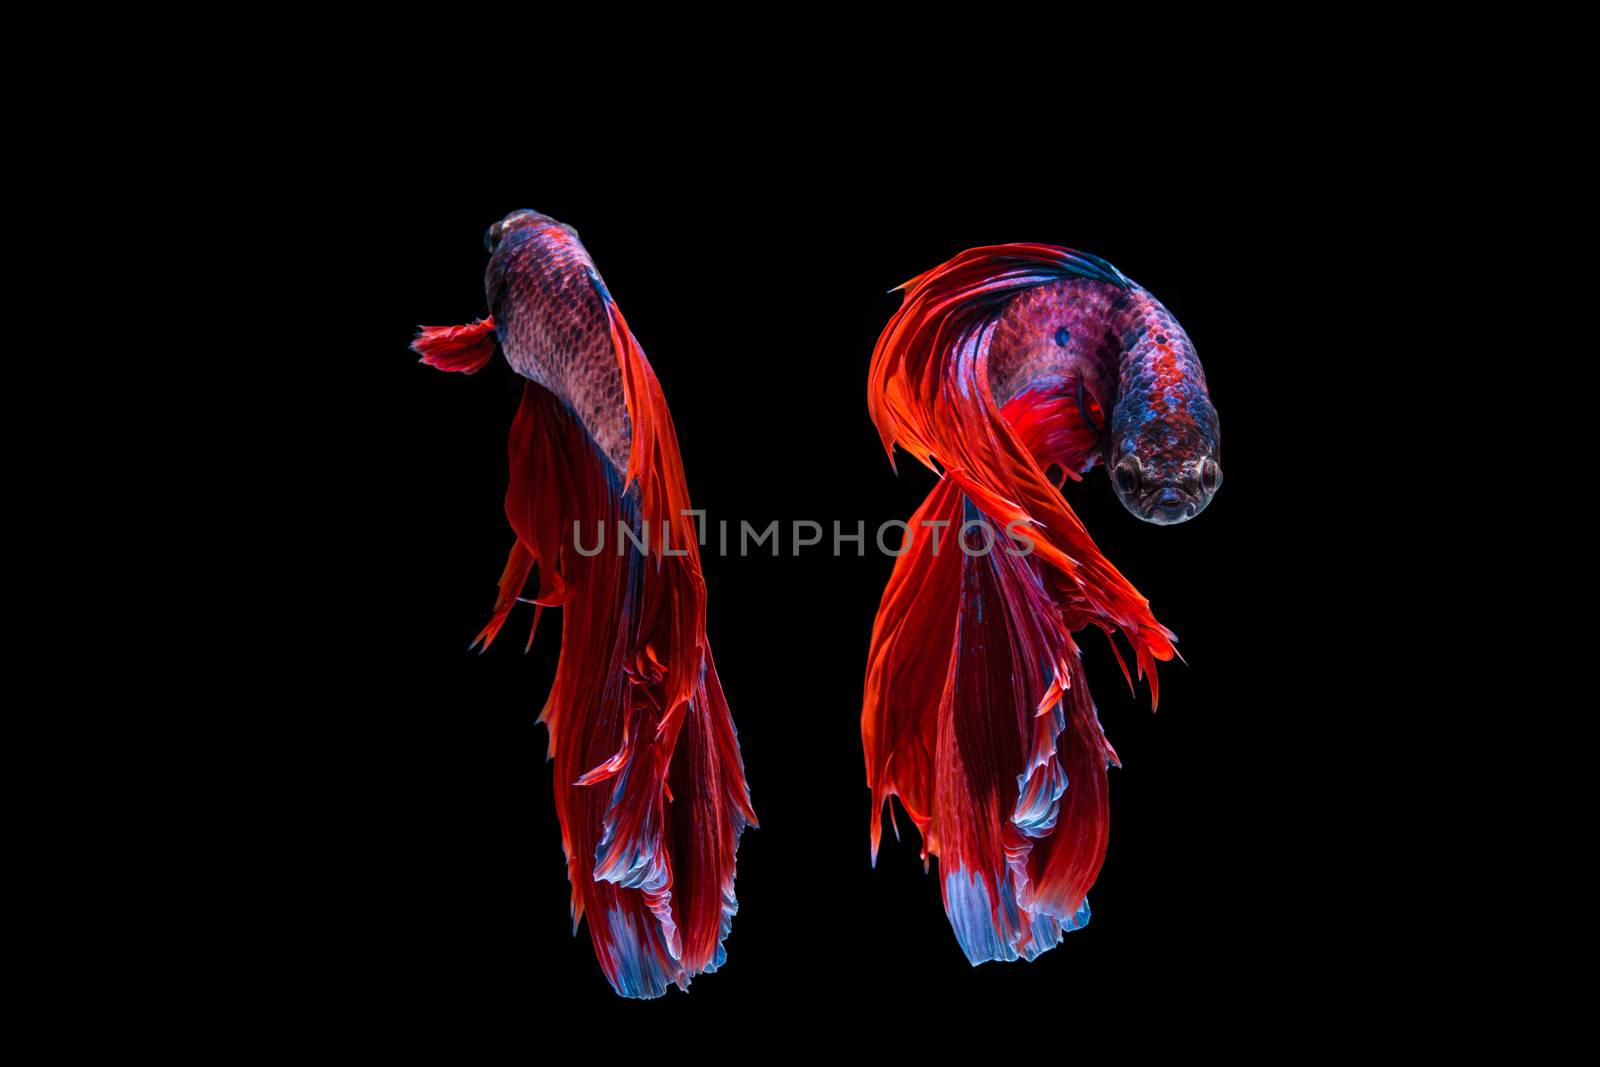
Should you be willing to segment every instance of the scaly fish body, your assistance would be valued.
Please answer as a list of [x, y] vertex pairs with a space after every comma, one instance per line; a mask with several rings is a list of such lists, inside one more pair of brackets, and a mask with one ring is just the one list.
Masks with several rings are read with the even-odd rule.
[[547, 388], [570, 406], [618, 472], [625, 470], [631, 437], [621, 371], [611, 337], [606, 307], [608, 295], [598, 271], [574, 229], [536, 212], [518, 211], [490, 227], [485, 240], [493, 254], [486, 272], [486, 292], [500, 346], [509, 364], [520, 375]]

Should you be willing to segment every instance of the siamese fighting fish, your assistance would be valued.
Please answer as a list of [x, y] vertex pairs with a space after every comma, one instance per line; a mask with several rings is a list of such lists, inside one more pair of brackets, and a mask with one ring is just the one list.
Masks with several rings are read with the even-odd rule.
[[1155, 620], [1147, 601], [1102, 554], [1059, 490], [1102, 463], [1123, 506], [1143, 521], [1165, 525], [1191, 520], [1208, 506], [1221, 482], [1218, 419], [1194, 345], [1157, 298], [1097, 257], [1039, 243], [974, 248], [905, 283], [903, 301], [877, 340], [869, 375], [868, 408], [892, 463], [897, 445], [942, 476], [910, 522], [906, 552], [897, 559], [875, 620], [865, 685], [862, 730], [872, 803], [871, 850], [877, 861], [883, 809], [895, 796], [921, 835], [924, 862], [936, 856], [946, 914], [969, 961], [1033, 959], [1089, 920], [1087, 895], [1103, 863], [1108, 839], [1107, 770], [1119, 761], [1102, 730], [1085, 678], [1075, 635], [1089, 625], [1106, 633], [1131, 688], [1133, 681], [1113, 635], [1122, 635], [1157, 701], [1156, 662], [1173, 658], [1175, 636]]
[[720, 967], [734, 912], [735, 853], [744, 827], [755, 824], [736, 734], [706, 636], [706, 588], [676, 432], [658, 379], [574, 228], [535, 211], [521, 210], [498, 221], [486, 233], [488, 317], [465, 326], [422, 328], [412, 346], [426, 364], [447, 371], [475, 374], [499, 352], [524, 383], [509, 442], [510, 480], [504, 507], [515, 536], [491, 618], [477, 640], [487, 649], [518, 603], [533, 603], [533, 628], [546, 606], [563, 610], [560, 663], [539, 719], [548, 727], [556, 805], [567, 863], [574, 932], [586, 916], [599, 966], [619, 995], [651, 998]]

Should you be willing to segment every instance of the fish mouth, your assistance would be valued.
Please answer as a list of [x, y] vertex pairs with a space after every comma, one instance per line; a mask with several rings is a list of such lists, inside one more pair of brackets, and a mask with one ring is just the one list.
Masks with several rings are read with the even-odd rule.
[[1168, 486], [1157, 490], [1145, 499], [1140, 517], [1149, 522], [1159, 525], [1171, 525], [1186, 521], [1203, 510], [1204, 502], [1175, 487]]

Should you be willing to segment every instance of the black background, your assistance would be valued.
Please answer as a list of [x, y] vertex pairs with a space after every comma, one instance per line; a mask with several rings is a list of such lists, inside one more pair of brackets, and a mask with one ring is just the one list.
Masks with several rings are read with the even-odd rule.
[[[793, 1020], [861, 1005], [901, 1021], [959, 1010], [1065, 1021], [1116, 1004], [1257, 1006], [1299, 999], [1343, 935], [1315, 856], [1331, 848], [1314, 821], [1325, 690], [1304, 674], [1313, 606], [1341, 579], [1298, 541], [1307, 455], [1285, 456], [1285, 409], [1300, 388], [1293, 367], [1303, 325], [1289, 299], [1318, 256], [1295, 165], [1262, 157], [1212, 173], [1172, 158], [1141, 169], [1045, 166], [1018, 173], [922, 155], [904, 164], [767, 149], [705, 157], [691, 144], [641, 150], [599, 144], [586, 152], [497, 150], [479, 166], [437, 165], [424, 151], [336, 209], [361, 256], [337, 259], [349, 305], [347, 371], [362, 397], [333, 467], [346, 528], [331, 554], [358, 609], [340, 623], [336, 709], [317, 728], [329, 796], [303, 891], [318, 900], [319, 948], [360, 995], [496, 1021], [548, 1018], [699, 1026], [755, 1009]], [[968, 246], [1024, 239], [1098, 253], [1159, 296], [1196, 341], [1221, 419], [1225, 483], [1204, 515], [1174, 528], [1141, 524], [1121, 508], [1099, 470], [1066, 494], [1109, 558], [1147, 595], [1188, 661], [1162, 667], [1160, 712], [1129, 693], [1102, 639], [1084, 639], [1088, 679], [1124, 768], [1111, 772], [1112, 838], [1088, 927], [1033, 963], [969, 965], [956, 944], [911, 828], [871, 866], [859, 716], [868, 637], [891, 561], [875, 552], [835, 559], [825, 545], [791, 556], [789, 522], [907, 519], [936, 479], [904, 454], [894, 476], [865, 410], [865, 377], [874, 339], [900, 299], [886, 290]], [[784, 523], [782, 557], [705, 555], [710, 642], [737, 724], [760, 827], [744, 834], [726, 967], [650, 1004], [616, 999], [596, 966], [586, 927], [574, 939], [543, 729], [535, 723], [559, 649], [559, 613], [548, 612], [531, 655], [520, 652], [528, 615], [520, 608], [495, 648], [481, 656], [466, 647], [489, 613], [511, 535], [502, 513], [506, 439], [521, 386], [501, 359], [474, 377], [436, 373], [406, 350], [416, 324], [462, 323], [484, 315], [482, 230], [512, 208], [534, 207], [576, 227], [657, 371], [674, 414], [693, 501], [716, 520]]]

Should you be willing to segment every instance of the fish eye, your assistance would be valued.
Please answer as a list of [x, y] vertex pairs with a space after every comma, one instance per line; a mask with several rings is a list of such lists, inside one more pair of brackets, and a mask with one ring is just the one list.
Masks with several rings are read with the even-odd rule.
[[1055, 343], [1059, 346], [1065, 347], [1070, 343], [1071, 335], [1069, 328], [1064, 326], [1058, 328], [1055, 334]]
[[1219, 465], [1209, 457], [1203, 461], [1201, 469], [1201, 481], [1204, 491], [1209, 494], [1214, 492], [1220, 483], [1221, 479], [1221, 470]]
[[1140, 480], [1140, 467], [1138, 461], [1131, 456], [1124, 456], [1118, 463], [1114, 469], [1113, 476], [1117, 486], [1124, 494], [1131, 494], [1137, 490]]

